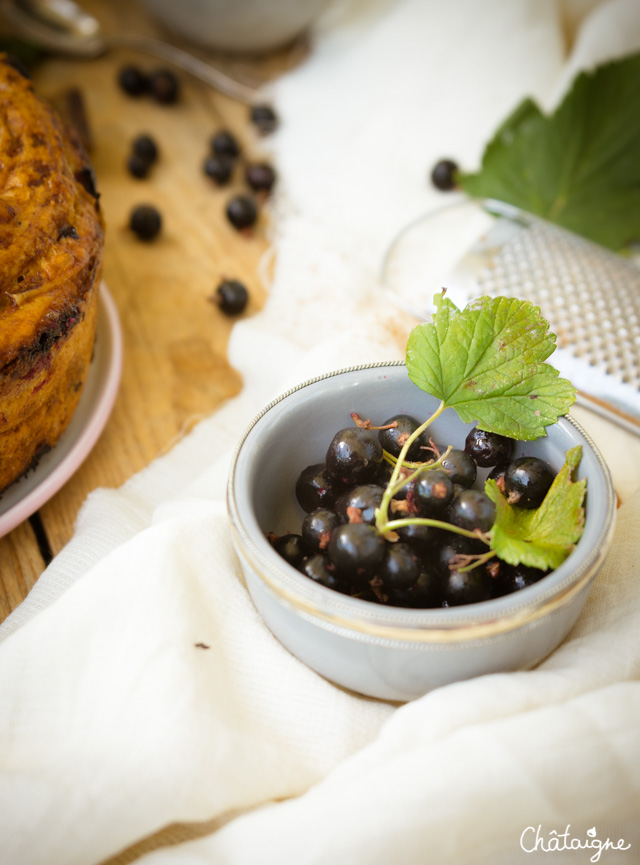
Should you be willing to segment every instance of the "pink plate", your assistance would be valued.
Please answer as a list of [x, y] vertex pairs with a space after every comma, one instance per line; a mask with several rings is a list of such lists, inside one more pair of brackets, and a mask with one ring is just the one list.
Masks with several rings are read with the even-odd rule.
[[104, 283], [101, 284], [95, 349], [88, 376], [79, 404], [67, 429], [55, 447], [41, 458], [35, 468], [5, 490], [0, 497], [0, 537], [6, 534], [31, 515], [57, 492], [78, 468], [92, 449], [107, 422], [118, 390], [122, 368], [122, 334], [116, 306]]

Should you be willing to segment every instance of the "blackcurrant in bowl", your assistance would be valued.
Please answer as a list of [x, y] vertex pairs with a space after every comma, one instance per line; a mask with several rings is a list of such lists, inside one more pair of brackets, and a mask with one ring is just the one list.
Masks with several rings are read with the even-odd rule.
[[[547, 435], [534, 441], [517, 443], [512, 459], [536, 456], [558, 472], [569, 449], [579, 444], [583, 450], [576, 477], [587, 479], [584, 531], [574, 550], [560, 566], [537, 579], [503, 576], [489, 567], [477, 580], [464, 577], [457, 558], [425, 563], [419, 546], [429, 547], [441, 530], [431, 529], [420, 542], [410, 533], [397, 539], [419, 557], [423, 568], [414, 584], [415, 570], [409, 553], [383, 566], [371, 538], [374, 527], [366, 523], [347, 523], [343, 547], [365, 545], [377, 577], [363, 580], [357, 592], [349, 583], [353, 576], [338, 573], [349, 568], [331, 562], [328, 547], [317, 553], [311, 550], [298, 566], [289, 563], [274, 548], [268, 537], [297, 533], [308, 511], [320, 506], [332, 509], [345, 490], [343, 477], [335, 478], [337, 490], [324, 499], [325, 482], [330, 476], [322, 470], [329, 444], [337, 432], [352, 424], [352, 414], [379, 424], [399, 413], [422, 419], [434, 413], [440, 401], [419, 389], [409, 380], [404, 363], [381, 363], [341, 370], [303, 383], [268, 404], [242, 435], [232, 460], [228, 488], [228, 505], [232, 535], [247, 588], [268, 629], [301, 661], [337, 685], [376, 698], [400, 701], [414, 699], [436, 687], [473, 676], [533, 668], [559, 645], [578, 617], [611, 542], [616, 502], [607, 466], [586, 432], [568, 416], [547, 428]], [[445, 409], [430, 426], [432, 441], [461, 451], [474, 423], [463, 423], [453, 409]], [[473, 489], [481, 488], [489, 468], [479, 470]], [[476, 555], [476, 546], [464, 546], [464, 555]], [[306, 478], [296, 494], [297, 480], [306, 472]], [[409, 495], [401, 507], [412, 507]], [[498, 587], [507, 592], [495, 598]]]

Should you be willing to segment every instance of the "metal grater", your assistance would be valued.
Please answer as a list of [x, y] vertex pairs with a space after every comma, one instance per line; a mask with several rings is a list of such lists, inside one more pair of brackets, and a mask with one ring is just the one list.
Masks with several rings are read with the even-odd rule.
[[[432, 295], [441, 287], [447, 287], [449, 296], [460, 306], [472, 298], [486, 294], [516, 297], [536, 303], [556, 334], [558, 348], [551, 362], [579, 389], [579, 401], [640, 436], [640, 270], [635, 263], [566, 230], [497, 201], [465, 202], [414, 223], [400, 235], [385, 259], [382, 282], [392, 299], [422, 320], [432, 309]], [[460, 244], [453, 260], [446, 261], [440, 250], [455, 246], [457, 232]]]

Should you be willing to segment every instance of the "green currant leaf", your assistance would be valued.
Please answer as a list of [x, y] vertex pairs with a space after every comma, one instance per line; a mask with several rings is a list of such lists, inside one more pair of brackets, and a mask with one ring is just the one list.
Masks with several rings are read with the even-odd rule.
[[575, 399], [575, 390], [569, 381], [558, 377], [557, 370], [543, 362], [555, 349], [555, 338], [537, 306], [519, 299], [482, 297], [473, 301], [461, 312], [445, 295], [435, 295], [436, 310], [431, 323], [422, 323], [411, 332], [407, 344], [406, 363], [410, 379], [422, 389], [440, 399], [446, 407], [453, 407], [464, 422], [476, 422], [480, 428], [520, 440], [532, 440], [545, 434], [545, 426], [554, 422], [567, 411]]
[[553, 114], [545, 116], [531, 99], [525, 99], [502, 124], [486, 147], [479, 173], [458, 174], [460, 185], [471, 196], [498, 199], [540, 216], [615, 250], [620, 250], [640, 239], [640, 66], [640, 53], [613, 61], [577, 76], [570, 91]]
[[568, 556], [581, 536], [584, 525], [584, 512], [583, 503], [586, 490], [586, 479], [574, 482], [571, 477], [581, 458], [581, 448], [578, 444], [567, 452], [565, 462], [539, 508], [528, 510], [510, 505], [494, 480], [486, 480], [484, 490], [496, 505], [496, 519], [491, 530], [491, 546], [500, 558], [512, 565], [522, 564], [543, 570], [557, 568]]

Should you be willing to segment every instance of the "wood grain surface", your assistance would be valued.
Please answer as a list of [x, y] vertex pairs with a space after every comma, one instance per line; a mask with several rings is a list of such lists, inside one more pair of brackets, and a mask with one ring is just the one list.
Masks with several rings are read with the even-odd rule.
[[[107, 227], [104, 278], [118, 308], [124, 340], [124, 368], [120, 390], [111, 416], [94, 449], [75, 475], [36, 515], [0, 539], [0, 622], [23, 600], [42, 572], [50, 555], [58, 553], [71, 537], [77, 512], [89, 492], [98, 487], [117, 487], [167, 449], [197, 421], [239, 391], [242, 381], [227, 359], [227, 341], [233, 322], [208, 300], [222, 277], [235, 277], [246, 283], [251, 296], [245, 315], [253, 315], [264, 303], [265, 289], [260, 275], [269, 244], [269, 206], [263, 203], [257, 227], [248, 234], [238, 233], [228, 222], [224, 213], [227, 200], [236, 192], [246, 191], [242, 163], [268, 157], [268, 139], [259, 136], [249, 121], [249, 108], [180, 72], [181, 96], [176, 105], [161, 105], [147, 96], [132, 99], [119, 88], [116, 77], [123, 64], [132, 63], [147, 71], [168, 65], [149, 56], [122, 50], [88, 61], [48, 56], [32, 69], [36, 91], [63, 109], [68, 88], [80, 88], [93, 142], [91, 152]], [[297, 64], [306, 49], [301, 42], [275, 54], [256, 58], [210, 55], [208, 59], [232, 76], [251, 85], [262, 84]], [[242, 144], [243, 154], [229, 186], [219, 189], [202, 172], [212, 134], [223, 128], [232, 131]], [[165, 37], [137, 5], [120, 0], [87, 2], [82, 5], [100, 19], [107, 32], [134, 32]], [[134, 136], [147, 132], [156, 140], [161, 154], [147, 179], [134, 179], [125, 169]], [[153, 243], [141, 243], [128, 228], [130, 210], [140, 202], [156, 205], [163, 216], [163, 232]]]

